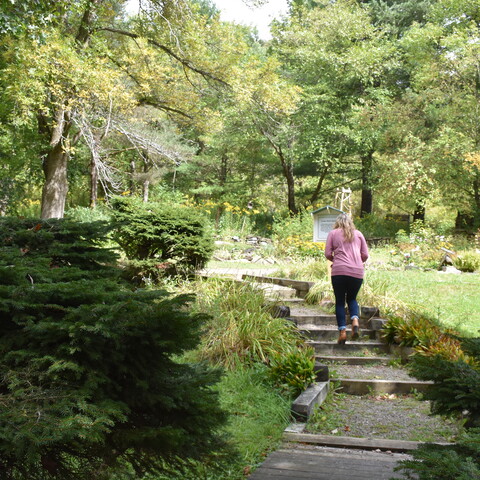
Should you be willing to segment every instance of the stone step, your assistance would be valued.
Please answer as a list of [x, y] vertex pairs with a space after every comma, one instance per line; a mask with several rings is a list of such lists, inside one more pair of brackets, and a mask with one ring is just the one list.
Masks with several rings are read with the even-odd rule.
[[331, 355], [315, 355], [315, 358], [318, 363], [329, 365], [333, 364], [358, 365], [381, 364], [387, 364], [393, 358], [389, 356], [353, 356]]
[[284, 299], [296, 299], [296, 293], [295, 289], [290, 288], [276, 285], [257, 283], [252, 283], [253, 286], [258, 289], [263, 291], [265, 296], [276, 301], [284, 301]]
[[[313, 315], [296, 315], [294, 312], [291, 316], [292, 319], [294, 319], [299, 327], [303, 325], [313, 325], [322, 326], [326, 325], [337, 326], [336, 318], [334, 314], [326, 313], [321, 313]], [[361, 318], [359, 324], [361, 328], [369, 328], [369, 324], [367, 319]], [[351, 323], [349, 317], [347, 317], [347, 327], [350, 328]]]
[[295, 399], [292, 405], [292, 414], [295, 419], [304, 421], [310, 417], [316, 405], [321, 405], [327, 396], [329, 388], [329, 381], [325, 382], [320, 382], [312, 384]]
[[314, 347], [316, 354], [341, 354], [350, 356], [355, 355], [364, 356], [368, 356], [374, 353], [376, 357], [378, 352], [385, 353], [389, 353], [389, 345], [382, 342], [374, 341], [351, 341], [347, 340], [346, 344], [340, 345], [335, 342], [323, 341], [306, 341], [307, 345]]
[[413, 392], [418, 392], [423, 393], [434, 383], [414, 380], [399, 380], [363, 379], [336, 378], [332, 380], [339, 384], [342, 393], [353, 395], [390, 394], [395, 394], [399, 395], [410, 394]]
[[253, 281], [259, 283], [264, 283], [278, 285], [283, 287], [287, 287], [292, 288], [296, 291], [296, 295], [301, 298], [305, 298], [305, 297], [308, 292], [313, 286], [315, 282], [304, 281], [285, 278], [281, 278], [258, 275], [242, 275], [242, 280]]
[[294, 297], [288, 298], [282, 298], [280, 302], [278, 298], [271, 297], [267, 295], [266, 294], [265, 298], [267, 302], [270, 302], [275, 304], [294, 305], [303, 305], [305, 301], [304, 299], [300, 298], [292, 298]]
[[[338, 337], [338, 330], [336, 326], [327, 326], [307, 325], [303, 324], [305, 325], [299, 326], [299, 331], [306, 337], [312, 340], [336, 340]], [[364, 338], [369, 339], [376, 339], [376, 332], [372, 330], [366, 329], [360, 329], [360, 339]], [[352, 332], [348, 332], [347, 335], [350, 336]]]

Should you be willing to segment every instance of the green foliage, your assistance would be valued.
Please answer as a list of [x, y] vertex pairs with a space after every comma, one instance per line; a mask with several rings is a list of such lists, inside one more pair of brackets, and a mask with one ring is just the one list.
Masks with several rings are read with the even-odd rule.
[[272, 318], [262, 292], [248, 284], [240, 284], [227, 280], [223, 281], [212, 280], [199, 283], [196, 288], [198, 293], [197, 307], [203, 312], [207, 312], [213, 316], [212, 320], [207, 323], [206, 331], [203, 337], [200, 354], [203, 359], [207, 359], [211, 362], [222, 365], [228, 369], [232, 369], [240, 364], [250, 365], [257, 362], [268, 364], [274, 356], [283, 356], [289, 354], [303, 343], [298, 331], [292, 322], [283, 318]]
[[396, 248], [391, 250], [392, 260], [398, 263], [425, 268], [438, 268], [445, 253], [441, 248], [452, 248], [449, 238], [442, 235], [438, 235], [433, 229], [421, 221], [416, 221], [411, 225], [409, 233], [402, 229], [397, 232], [396, 237]]
[[303, 349], [299, 349], [286, 354], [280, 354], [272, 355], [270, 362], [270, 367], [269, 374], [277, 386], [294, 397], [298, 395], [314, 382], [316, 378], [314, 370], [315, 361], [314, 350], [310, 348]]
[[244, 480], [246, 474], [255, 466], [264, 460], [265, 456], [277, 447], [281, 442], [283, 432], [290, 419], [291, 399], [279, 394], [277, 390], [273, 388], [268, 376], [267, 367], [256, 364], [255, 368], [241, 368], [225, 373], [217, 387], [220, 394], [221, 405], [229, 414], [229, 423], [223, 428], [232, 440], [237, 451], [235, 455], [230, 454], [226, 457], [222, 455], [213, 455], [205, 461], [193, 465], [187, 470], [149, 479], [150, 480]]
[[370, 238], [375, 237], [394, 238], [397, 232], [401, 229], [408, 228], [408, 224], [387, 218], [383, 219], [377, 215], [369, 214], [361, 218], [355, 219], [355, 226], [363, 233], [365, 237]]
[[291, 217], [279, 217], [275, 218], [272, 228], [272, 235], [277, 255], [283, 257], [306, 258], [312, 257], [322, 259], [324, 259], [324, 254], [325, 246], [324, 242], [313, 242], [312, 238], [313, 232], [313, 219], [309, 211], [312, 209], [308, 209], [299, 214]]
[[433, 413], [437, 413], [445, 415], [465, 415], [468, 420], [467, 426], [480, 426], [480, 391], [478, 387], [480, 380], [480, 338], [466, 339], [459, 338], [464, 355], [456, 358], [451, 358], [436, 352], [430, 355], [414, 355], [410, 368], [413, 375], [422, 380], [430, 380], [434, 382], [425, 395], [427, 399], [431, 400]]
[[480, 429], [471, 429], [461, 435], [454, 446], [444, 446], [428, 444], [424, 445], [420, 445], [417, 449], [412, 451], [413, 460], [402, 460], [396, 468], [395, 466], [395, 471], [402, 472], [406, 479], [414, 480], [476, 480], [480, 479]]
[[146, 204], [134, 198], [122, 198], [118, 197], [112, 203], [114, 209], [113, 214], [116, 224], [114, 237], [126, 255], [132, 270], [132, 276], [143, 281], [148, 278], [156, 280], [166, 275], [177, 274], [188, 274], [198, 268], [202, 268], [210, 257], [213, 251], [213, 241], [205, 221], [197, 211], [177, 205], [165, 205], [157, 203], [150, 203]]
[[70, 219], [74, 221], [81, 222], [110, 221], [111, 219], [111, 211], [105, 208], [99, 207], [94, 208], [77, 206], [66, 211], [65, 218]]
[[453, 259], [455, 267], [460, 270], [464, 272], [474, 272], [480, 270], [480, 253], [475, 252], [471, 251], [472, 252], [463, 252], [455, 257]]
[[213, 431], [226, 419], [212, 388], [220, 373], [198, 364], [178, 364], [172, 358], [197, 346], [204, 317], [199, 314], [191, 314], [188, 309], [193, 299], [186, 295], [173, 297], [162, 291], [133, 291], [119, 280], [120, 272], [115, 265], [116, 257], [110, 250], [100, 247], [110, 227], [104, 223], [22, 220], [2, 217], [0, 224], [0, 367], [3, 373], [0, 382], [0, 397], [3, 407], [0, 412], [0, 476], [6, 480], [30, 479], [35, 480], [109, 478], [112, 473], [133, 469], [140, 478], [146, 472], [158, 473], [173, 465], [187, 463], [221, 447], [222, 441]]

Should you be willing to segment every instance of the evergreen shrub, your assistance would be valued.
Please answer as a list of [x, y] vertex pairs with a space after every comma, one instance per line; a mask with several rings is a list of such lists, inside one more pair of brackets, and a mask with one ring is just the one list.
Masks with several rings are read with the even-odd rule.
[[200, 458], [223, 444], [214, 431], [225, 418], [212, 387], [219, 379], [219, 373], [201, 365], [176, 363], [172, 357], [196, 347], [204, 317], [189, 311], [192, 300], [189, 296], [172, 297], [161, 291], [135, 290], [120, 281], [114, 252], [99, 246], [108, 234], [108, 225], [104, 223], [77, 223], [55, 220], [44, 221], [3, 218], [0, 222], [0, 394], [0, 477], [6, 480], [92, 479], [122, 478], [123, 471], [134, 471], [138, 479], [148, 472], [155, 474], [170, 466]]
[[149, 279], [155, 281], [166, 275], [187, 275], [198, 268], [202, 268], [210, 258], [214, 249], [213, 238], [207, 227], [207, 221], [197, 210], [178, 205], [151, 203], [144, 203], [135, 198], [118, 197], [112, 201], [113, 211], [116, 226], [114, 237], [127, 257], [132, 276], [143, 281]]
[[480, 379], [480, 338], [457, 338], [461, 346], [462, 354], [456, 358], [450, 358], [441, 353], [432, 352], [433, 354], [413, 356], [410, 366], [411, 374], [421, 380], [431, 380], [433, 384], [424, 396], [432, 402], [432, 412], [438, 414], [464, 416], [467, 420], [467, 427], [480, 427]]
[[431, 401], [432, 413], [464, 419], [466, 429], [454, 445], [443, 446], [427, 444], [420, 447], [412, 452], [413, 460], [401, 461], [396, 470], [404, 472], [405, 478], [421, 480], [467, 480], [480, 479], [480, 338], [451, 337], [461, 345], [462, 354], [456, 357], [449, 357], [443, 352], [438, 353], [435, 346], [426, 354], [413, 356], [409, 366], [411, 374], [421, 380], [433, 381], [433, 385], [424, 393], [424, 398]]
[[397, 471], [402, 471], [404, 478], [414, 480], [480, 480], [480, 429], [473, 429], [464, 433], [458, 440], [454, 446], [443, 446], [436, 444], [430, 444], [420, 445], [416, 450], [412, 451], [413, 459], [401, 461], [395, 469]]

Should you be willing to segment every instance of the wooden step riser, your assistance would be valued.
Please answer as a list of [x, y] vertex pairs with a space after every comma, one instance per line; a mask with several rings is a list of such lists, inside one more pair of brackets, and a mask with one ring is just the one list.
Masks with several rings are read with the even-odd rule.
[[407, 395], [416, 392], [422, 393], [426, 392], [431, 385], [431, 382], [411, 381], [370, 380], [350, 379], [339, 379], [331, 378], [331, 380], [339, 384], [341, 389], [340, 392], [352, 395], [379, 395], [386, 394]]
[[347, 343], [343, 345], [339, 345], [335, 343], [323, 342], [308, 342], [306, 343], [314, 347], [316, 355], [336, 355], [347, 356], [351, 353], [360, 353], [364, 351], [367, 351], [375, 353], [379, 352], [382, 353], [389, 353], [389, 347], [387, 344], [379, 343], [374, 343], [352, 342], [347, 341]]
[[[325, 314], [326, 315], [296, 316], [290, 316], [297, 324], [300, 329], [302, 325], [330, 326], [336, 326], [337, 324], [335, 315], [331, 315]], [[367, 329], [369, 325], [368, 326], [368, 321], [364, 319], [360, 319], [359, 326], [360, 324], [360, 328]], [[347, 328], [351, 328], [351, 323], [349, 319], [347, 319]]]
[[[324, 341], [330, 341], [337, 340], [338, 336], [338, 330], [316, 330], [300, 329], [300, 332], [307, 338], [311, 340]], [[371, 330], [361, 330], [360, 335], [362, 337], [366, 337], [370, 339], [376, 339], [376, 332]], [[347, 334], [348, 337], [352, 336], [350, 330]]]

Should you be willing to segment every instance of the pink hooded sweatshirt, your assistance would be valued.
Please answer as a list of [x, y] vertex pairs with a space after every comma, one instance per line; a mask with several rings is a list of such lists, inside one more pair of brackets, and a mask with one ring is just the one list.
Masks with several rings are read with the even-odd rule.
[[345, 275], [357, 278], [363, 278], [364, 274], [364, 263], [368, 258], [369, 254], [367, 245], [363, 234], [357, 230], [354, 231], [354, 237], [352, 242], [345, 241], [342, 229], [334, 229], [328, 233], [325, 250], [325, 257], [333, 262], [331, 273], [332, 276], [339, 275]]

